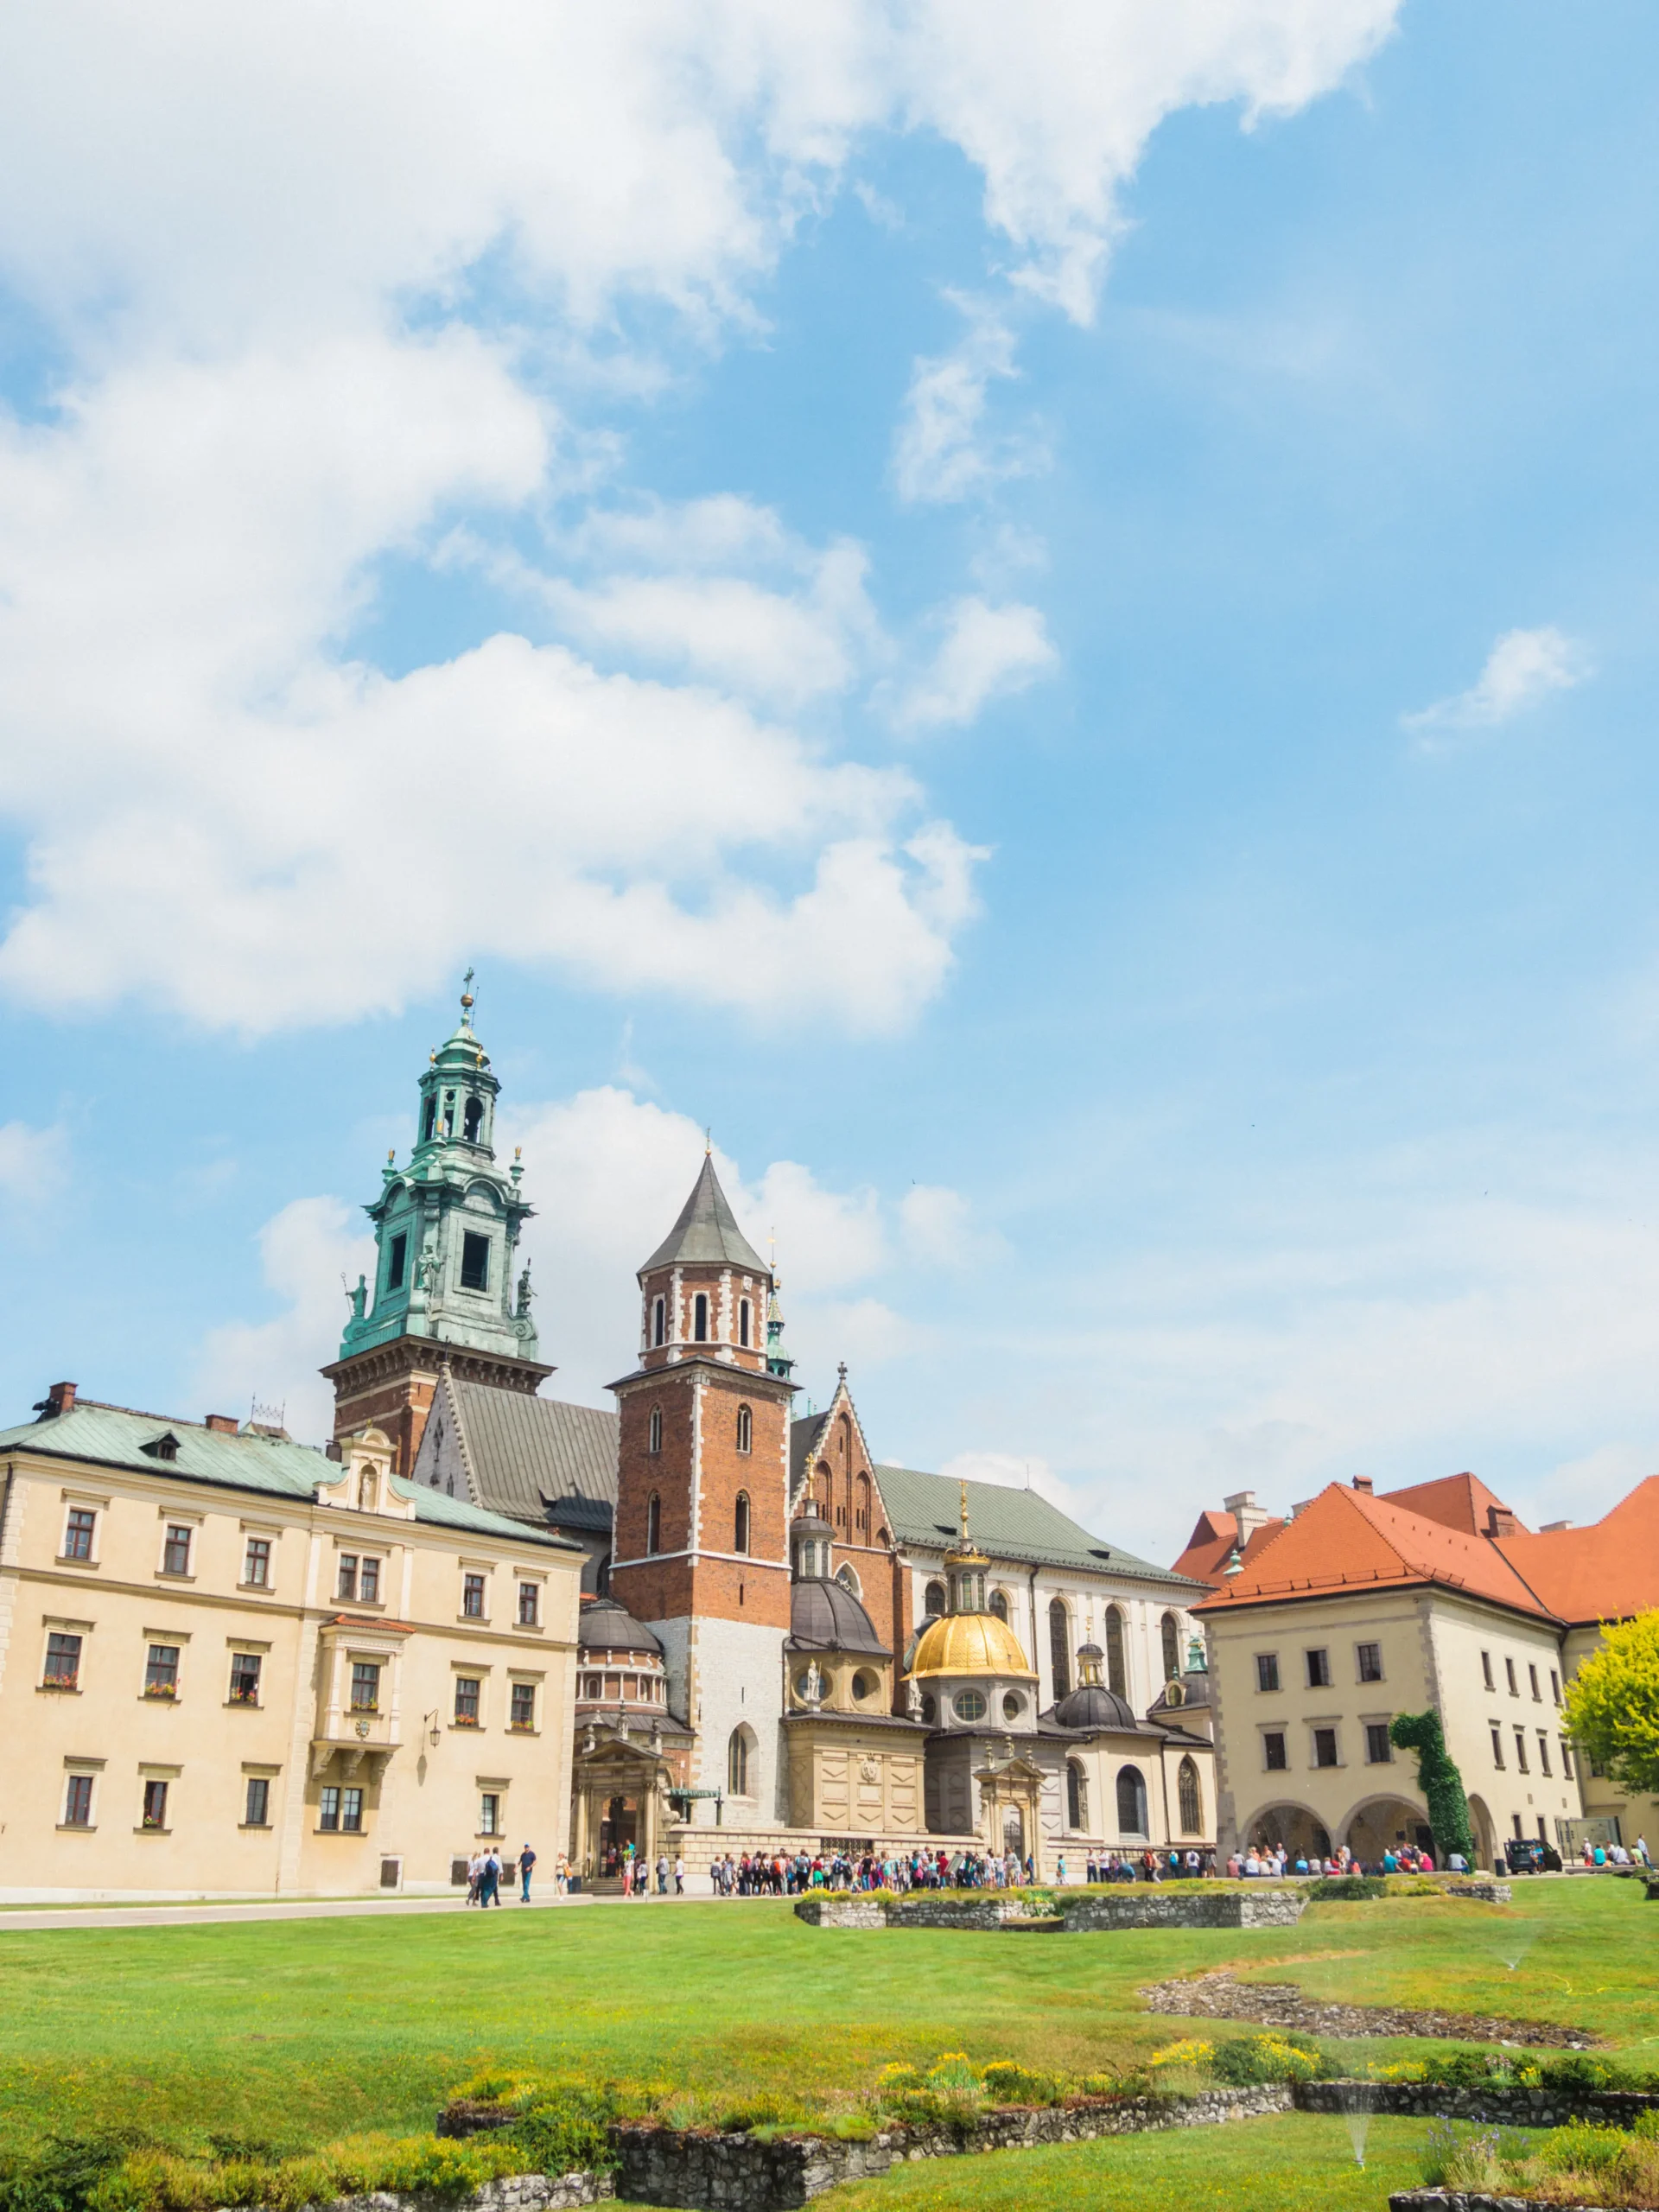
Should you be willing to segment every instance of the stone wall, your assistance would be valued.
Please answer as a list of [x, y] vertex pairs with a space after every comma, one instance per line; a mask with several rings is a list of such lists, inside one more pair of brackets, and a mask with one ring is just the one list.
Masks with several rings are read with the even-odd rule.
[[1118, 1893], [1092, 1891], [1077, 1898], [1062, 1895], [1058, 1903], [1068, 1932], [1164, 1926], [1214, 1929], [1235, 1929], [1295, 1924], [1306, 1909], [1306, 1897], [1299, 1888], [1211, 1891], [1141, 1885]]
[[[613, 2177], [582, 2170], [558, 2177], [530, 2175], [505, 2178], [487, 2184], [467, 2200], [458, 2212], [559, 2212], [613, 2198], [616, 2193]], [[433, 2212], [429, 2200], [384, 2191], [336, 2200], [327, 2212]]]
[[1579, 2121], [1626, 2128], [1642, 2113], [1659, 2107], [1659, 2094], [1609, 2090], [1571, 2093], [1552, 2088], [1497, 2085], [1477, 2089], [1452, 2088], [1427, 2082], [1311, 2082], [1296, 2084], [1294, 2100], [1298, 2110], [1339, 2114], [1357, 2109], [1382, 2115], [1451, 2119], [1543, 2130]]
[[819, 1893], [799, 1899], [795, 1905], [796, 1916], [812, 1926], [865, 1929], [881, 1928], [887, 1924], [886, 1904], [869, 1894]]
[[[1529, 2212], [1529, 2208], [1537, 2207], [1537, 2212], [1566, 2212], [1566, 2209], [1553, 2202], [1509, 2196], [1500, 2197], [1482, 2194], [1425, 2189], [1391, 2194], [1389, 2202], [1390, 2212]], [[1599, 2212], [1599, 2208], [1582, 2206], [1571, 2209], [1571, 2212]]]

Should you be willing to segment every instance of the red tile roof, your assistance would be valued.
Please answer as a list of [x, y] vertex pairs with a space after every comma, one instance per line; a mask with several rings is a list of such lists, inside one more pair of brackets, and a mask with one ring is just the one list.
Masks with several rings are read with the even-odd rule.
[[[1225, 1580], [1225, 1569], [1236, 1542], [1236, 1525], [1231, 1512], [1205, 1510], [1201, 1515], [1185, 1548], [1174, 1565], [1173, 1572], [1217, 1587]], [[1247, 1563], [1252, 1560], [1264, 1545], [1287, 1524], [1281, 1520], [1273, 1518], [1252, 1530], [1243, 1555]]]
[[1416, 1514], [1465, 1533], [1482, 1536], [1488, 1535], [1488, 1510], [1496, 1509], [1501, 1515], [1509, 1511], [1502, 1501], [1475, 1475], [1467, 1472], [1384, 1493], [1388, 1501]]
[[1550, 1618], [1550, 1611], [1496, 1542], [1403, 1507], [1396, 1500], [1332, 1484], [1278, 1531], [1238, 1574], [1226, 1578], [1196, 1610], [1205, 1613], [1243, 1604], [1281, 1602], [1287, 1599], [1363, 1588], [1439, 1586], [1488, 1599], [1532, 1615]]
[[1522, 1531], [1496, 1545], [1551, 1611], [1570, 1624], [1618, 1619], [1659, 1605], [1659, 1475], [1648, 1478], [1599, 1522], [1582, 1528], [1531, 1533]]

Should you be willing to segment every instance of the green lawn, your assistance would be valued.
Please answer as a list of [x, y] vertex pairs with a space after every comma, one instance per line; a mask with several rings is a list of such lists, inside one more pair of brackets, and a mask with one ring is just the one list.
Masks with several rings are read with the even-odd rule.
[[[1140, 2009], [1138, 1984], [1227, 1963], [1345, 1999], [1507, 2012], [1589, 2025], [1643, 2064], [1659, 2066], [1659, 1914], [1630, 1883], [1581, 1880], [1521, 1885], [1511, 1909], [1424, 1898], [1311, 1907], [1297, 1929], [1239, 1934], [1154, 1931], [1079, 1936], [811, 1930], [783, 1904], [747, 1902], [409, 1917], [7, 1933], [0, 1925], [0, 2157], [39, 2134], [119, 2127], [186, 2148], [211, 2135], [288, 2152], [368, 2129], [425, 2132], [447, 2091], [487, 2060], [661, 2086], [712, 2100], [768, 2088], [850, 2102], [889, 2059], [927, 2062], [945, 2050], [1080, 2073], [1142, 2056], [1180, 2029]], [[1048, 2202], [1031, 2191], [1092, 2187], [1110, 2171], [1114, 2203], [1135, 2204], [1168, 2161], [1188, 2161], [1194, 2190], [1279, 2163], [1281, 2144], [1336, 2145], [1325, 2122], [1303, 2120], [1182, 2134], [908, 2171], [846, 2201], [895, 2205]], [[1278, 2183], [1250, 2190], [1259, 2212], [1313, 2202], [1313, 2169], [1299, 2152]], [[1379, 2203], [1381, 2188], [1363, 2186], [1354, 2202]]]

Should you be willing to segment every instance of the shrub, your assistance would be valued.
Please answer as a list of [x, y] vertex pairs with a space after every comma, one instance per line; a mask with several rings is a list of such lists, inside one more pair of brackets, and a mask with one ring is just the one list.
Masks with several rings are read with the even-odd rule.
[[1311, 1901], [1366, 1901], [1382, 1897], [1387, 1893], [1387, 1883], [1382, 1877], [1350, 1875], [1323, 1878], [1309, 1885], [1306, 1894]]
[[130, 2145], [117, 2135], [89, 2137], [47, 2137], [31, 2158], [0, 2166], [0, 2212], [80, 2212], [99, 2181], [127, 2155]]
[[1270, 2032], [1257, 2036], [1230, 2040], [1217, 2044], [1209, 2069], [1215, 2080], [1232, 2087], [1327, 2078], [1333, 2070], [1313, 2039], [1299, 2034]]
[[1510, 2069], [1502, 2055], [1491, 2050], [1451, 2050], [1426, 2052], [1421, 2062], [1421, 2080], [1452, 2088], [1481, 2088], [1508, 2081]]
[[1006, 2060], [995, 2062], [985, 2068], [980, 2078], [986, 2099], [994, 2105], [1048, 2106], [1057, 2102], [1062, 2092], [1060, 2084], [1055, 2077]]
[[1570, 2052], [1560, 2058], [1541, 2062], [1538, 2069], [1539, 2080], [1546, 2087], [1565, 2094], [1576, 2094], [1628, 2086], [1631, 2078], [1625, 2070], [1614, 2063], [1584, 2052]]

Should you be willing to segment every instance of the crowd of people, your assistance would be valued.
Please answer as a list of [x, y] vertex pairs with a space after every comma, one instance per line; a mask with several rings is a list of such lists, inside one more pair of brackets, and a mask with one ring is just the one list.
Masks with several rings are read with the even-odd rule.
[[[1300, 1850], [1293, 1855], [1282, 1843], [1257, 1843], [1233, 1853], [1226, 1861], [1225, 1871], [1230, 1878], [1305, 1877], [1340, 1877], [1348, 1875], [1435, 1872], [1435, 1859], [1428, 1849], [1403, 1844], [1397, 1848], [1388, 1847], [1376, 1862], [1365, 1862], [1344, 1844], [1334, 1854], [1321, 1855]], [[1456, 1874], [1470, 1872], [1468, 1862], [1461, 1853], [1452, 1853], [1446, 1860], [1446, 1870]]]

